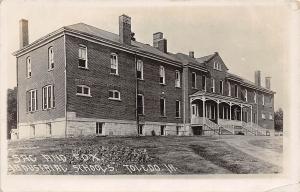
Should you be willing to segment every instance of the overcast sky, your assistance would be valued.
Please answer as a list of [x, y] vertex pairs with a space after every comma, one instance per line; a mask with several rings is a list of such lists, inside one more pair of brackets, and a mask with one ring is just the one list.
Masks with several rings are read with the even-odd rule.
[[124, 13], [132, 18], [132, 29], [138, 42], [152, 44], [152, 34], [159, 31], [163, 32], [168, 41], [168, 51], [175, 53], [180, 52], [188, 54], [189, 50], [195, 52], [195, 58], [218, 52], [230, 71], [247, 79], [254, 81], [254, 70], [261, 70], [263, 86], [265, 76], [271, 76], [271, 88], [276, 91], [275, 100], [275, 108], [281, 107], [285, 108], [288, 95], [289, 43], [289, 14], [290, 10], [287, 5], [264, 5], [256, 6], [226, 5], [188, 4], [178, 6], [174, 3], [162, 3], [152, 6], [146, 3], [138, 5], [116, 3], [117, 6], [92, 1], [88, 3], [66, 4], [56, 1], [56, 3], [42, 3], [38, 1], [28, 1], [12, 2], [4, 1], [1, 18], [5, 41], [2, 45], [7, 48], [4, 56], [7, 60], [8, 87], [16, 86], [16, 70], [15, 57], [10, 54], [19, 48], [19, 18], [29, 19], [29, 41], [31, 42], [63, 26], [81, 22], [118, 34], [118, 16]]

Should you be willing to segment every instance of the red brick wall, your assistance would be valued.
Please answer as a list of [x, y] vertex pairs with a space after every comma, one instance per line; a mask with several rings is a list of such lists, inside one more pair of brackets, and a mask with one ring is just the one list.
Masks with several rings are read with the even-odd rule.
[[[65, 116], [65, 81], [64, 70], [65, 66], [64, 57], [64, 41], [63, 37], [61, 37], [28, 53], [17, 58], [18, 80], [18, 96], [19, 118], [20, 123], [59, 118]], [[42, 110], [42, 87], [49, 84], [53, 84], [55, 91], [55, 102], [56, 104], [55, 109], [46, 110]], [[26, 107], [26, 91], [31, 89], [37, 89], [38, 99], [38, 111], [34, 112], [27, 112]], [[48, 48], [53, 45], [54, 55], [54, 60], [55, 66], [52, 71], [48, 71]], [[32, 77], [27, 79], [26, 74], [26, 58], [30, 55], [31, 59]]]

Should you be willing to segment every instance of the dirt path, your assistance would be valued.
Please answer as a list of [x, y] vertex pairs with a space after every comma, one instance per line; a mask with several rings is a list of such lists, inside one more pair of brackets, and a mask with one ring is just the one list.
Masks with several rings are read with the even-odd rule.
[[[264, 139], [264, 140], [275, 139], [271, 137], [250, 137], [236, 136], [233, 138], [221, 138], [221, 140], [223, 140], [228, 144], [244, 152], [263, 161], [282, 167], [282, 153], [275, 152], [274, 150], [269, 149], [250, 144], [249, 141], [252, 141]], [[274, 141], [269, 141], [272, 142]]]

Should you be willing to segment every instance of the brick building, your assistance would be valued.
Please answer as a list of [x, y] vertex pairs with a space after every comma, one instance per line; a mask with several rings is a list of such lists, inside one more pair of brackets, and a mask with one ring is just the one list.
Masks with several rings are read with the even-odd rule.
[[131, 29], [131, 18], [123, 14], [119, 19], [119, 34], [115, 34], [81, 23], [63, 27], [29, 44], [28, 39], [28, 21], [20, 19], [20, 49], [14, 53], [17, 59], [18, 113], [18, 130], [19, 138], [45, 137], [66, 137], [84, 135], [194, 135], [221, 134], [240, 134], [263, 135], [272, 133], [274, 126], [273, 114], [274, 110], [274, 93], [270, 88], [270, 78], [266, 78], [266, 87], [261, 86], [260, 70], [255, 72], [255, 84], [230, 72], [218, 53], [198, 58], [194, 58], [194, 52], [190, 51], [188, 55], [181, 53], [174, 54], [167, 51], [167, 41], [161, 32], [153, 33], [153, 46], [137, 42], [134, 38]]

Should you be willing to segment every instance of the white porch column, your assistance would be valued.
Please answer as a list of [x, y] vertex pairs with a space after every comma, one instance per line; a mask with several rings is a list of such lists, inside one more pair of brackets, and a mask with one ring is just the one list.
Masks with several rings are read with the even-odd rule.
[[217, 101], [217, 124], [219, 124], [219, 105], [220, 101], [218, 99]]
[[231, 109], [232, 103], [230, 101], [229, 106], [230, 104], [229, 113], [229, 120], [233, 119], [231, 117]]
[[204, 96], [202, 97], [203, 105], [202, 109], [203, 119], [203, 128], [204, 130], [205, 120], [205, 100], [206, 100]]
[[240, 114], [241, 121], [242, 123], [243, 110], [243, 105], [241, 103], [241, 116]]
[[250, 119], [251, 123], [250, 122], [251, 126], [252, 127], [253, 114], [252, 113], [253, 111], [252, 110], [252, 106], [251, 104], [250, 109], [251, 113], [250, 111], [251, 115]]

